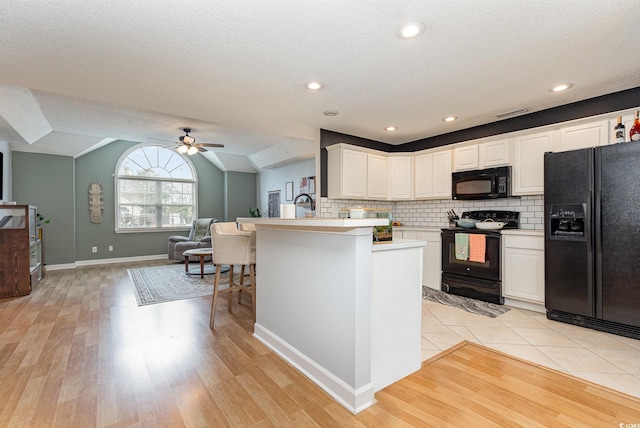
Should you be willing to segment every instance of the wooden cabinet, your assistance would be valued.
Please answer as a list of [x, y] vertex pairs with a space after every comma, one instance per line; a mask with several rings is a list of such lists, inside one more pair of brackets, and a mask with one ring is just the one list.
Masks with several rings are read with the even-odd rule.
[[480, 144], [478, 152], [479, 158], [479, 166], [481, 169], [486, 168], [490, 168], [509, 165], [511, 160], [510, 151], [510, 139], [503, 139], [501, 140], [493, 141]]
[[459, 171], [490, 168], [508, 165], [510, 164], [510, 143], [509, 139], [493, 141], [460, 147], [453, 149], [453, 171]]
[[27, 205], [0, 205], [0, 297], [15, 297], [29, 294], [32, 288], [43, 277], [42, 234], [37, 228], [36, 207]]
[[567, 127], [560, 129], [558, 145], [554, 151], [566, 151], [600, 146], [609, 144], [609, 122], [606, 120], [596, 122]]
[[343, 198], [364, 199], [367, 195], [367, 170], [368, 164], [367, 153], [343, 147], [339, 144], [327, 148], [328, 152], [328, 198]]
[[367, 153], [367, 172], [366, 176], [367, 184], [367, 192], [366, 197], [370, 199], [387, 199], [388, 193], [387, 186], [388, 182], [387, 171], [387, 156], [382, 155]]
[[503, 234], [503, 289], [504, 297], [527, 301], [539, 304], [544, 304], [544, 288], [545, 284], [544, 271], [544, 238], [541, 233], [539, 236], [527, 235], [517, 235]]
[[479, 145], [475, 144], [473, 145], [458, 147], [453, 150], [453, 171], [458, 171], [479, 169], [479, 156], [478, 152], [479, 148]]
[[512, 171], [513, 184], [512, 193], [514, 196], [523, 195], [532, 195], [543, 194], [544, 190], [544, 153], [553, 150], [553, 133], [551, 131], [514, 138], [514, 161]]
[[414, 197], [417, 199], [442, 199], [451, 198], [451, 175], [452, 171], [451, 156], [451, 150], [440, 150], [442, 151], [428, 152], [416, 155], [414, 159]]
[[[428, 231], [412, 229], [406, 229], [398, 232], [402, 239], [410, 239], [426, 241], [426, 245], [423, 252], [423, 285], [433, 289], [441, 290], [441, 231]], [[394, 235], [397, 233], [394, 230]]]
[[413, 156], [390, 156], [388, 159], [388, 170], [389, 184], [388, 188], [389, 192], [389, 199], [394, 200], [408, 200], [413, 198], [413, 187], [414, 183], [413, 172]]
[[387, 159], [385, 155], [343, 144], [337, 144], [326, 148], [328, 153], [328, 165], [327, 190], [329, 198], [342, 199], [371, 199], [386, 200], [388, 195]]

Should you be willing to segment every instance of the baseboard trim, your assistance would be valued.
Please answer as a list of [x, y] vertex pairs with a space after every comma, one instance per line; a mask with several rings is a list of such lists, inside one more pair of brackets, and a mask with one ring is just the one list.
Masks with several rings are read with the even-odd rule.
[[356, 390], [318, 364], [264, 327], [257, 323], [254, 326], [254, 336], [262, 342], [274, 352], [298, 370], [326, 392], [342, 405], [354, 414], [356, 414], [376, 403], [373, 384], [370, 382], [366, 385]]
[[125, 257], [104, 259], [82, 260], [67, 264], [49, 265], [45, 266], [46, 270], [51, 271], [67, 269], [73, 269], [79, 267], [97, 265], [111, 264], [129, 262], [156, 260], [168, 259], [167, 254], [162, 254], [158, 255], [139, 256], [129, 257]]

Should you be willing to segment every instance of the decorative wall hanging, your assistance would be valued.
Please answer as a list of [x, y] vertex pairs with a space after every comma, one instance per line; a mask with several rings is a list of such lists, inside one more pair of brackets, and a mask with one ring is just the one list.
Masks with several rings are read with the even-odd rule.
[[102, 223], [102, 213], [104, 209], [103, 196], [103, 187], [97, 182], [91, 182], [88, 190], [89, 196], [89, 203], [90, 223]]

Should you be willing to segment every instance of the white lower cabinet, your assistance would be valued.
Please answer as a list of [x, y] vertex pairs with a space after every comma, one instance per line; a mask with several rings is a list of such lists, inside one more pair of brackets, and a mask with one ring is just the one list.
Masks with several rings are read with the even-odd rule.
[[426, 241], [426, 245], [423, 251], [423, 285], [433, 289], [440, 290], [441, 286], [441, 238], [440, 231], [427, 231], [415, 229], [410, 230], [394, 231], [394, 236], [404, 239], [413, 239]]
[[544, 236], [540, 235], [519, 235], [503, 234], [503, 291], [504, 297], [544, 305], [544, 288], [545, 284], [544, 273]]

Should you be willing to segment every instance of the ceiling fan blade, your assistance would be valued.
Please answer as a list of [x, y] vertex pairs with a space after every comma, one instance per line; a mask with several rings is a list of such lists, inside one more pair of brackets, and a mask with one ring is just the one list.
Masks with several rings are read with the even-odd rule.
[[225, 146], [223, 144], [209, 143], [201, 143], [197, 144], [197, 145], [205, 147], [216, 147], [221, 148]]
[[200, 146], [202, 145], [197, 145], [196, 148], [201, 152], [206, 152], [207, 150], [202, 147]]

